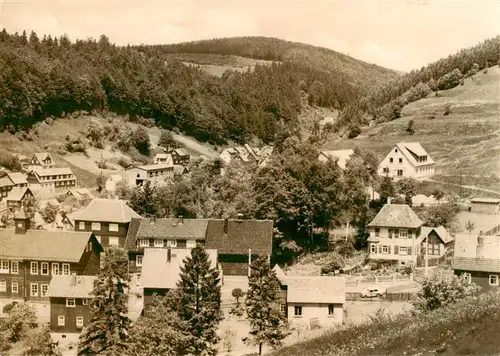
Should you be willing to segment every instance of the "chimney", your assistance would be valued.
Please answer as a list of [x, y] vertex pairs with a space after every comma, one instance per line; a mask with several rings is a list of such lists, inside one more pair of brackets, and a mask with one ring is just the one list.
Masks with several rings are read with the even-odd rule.
[[167, 262], [171, 262], [171, 247], [168, 247], [167, 250]]
[[228, 219], [226, 219], [228, 218], [224, 219], [224, 234], [227, 234], [228, 232]]
[[13, 219], [15, 224], [15, 234], [25, 234], [29, 228], [30, 226], [30, 219], [26, 214], [24, 208], [21, 208], [21, 209], [17, 211]]
[[388, 197], [387, 200], [387, 204], [390, 205], [391, 203], [391, 197]]

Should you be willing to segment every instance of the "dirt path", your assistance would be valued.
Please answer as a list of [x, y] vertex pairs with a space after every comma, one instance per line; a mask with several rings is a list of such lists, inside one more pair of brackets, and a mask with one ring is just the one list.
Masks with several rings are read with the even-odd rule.
[[[468, 185], [462, 185], [462, 188], [475, 190], [484, 192], [493, 193], [499, 196], [500, 196], [500, 192], [498, 191], [482, 188], [476, 186]], [[434, 182], [442, 184], [452, 185], [453, 186], [460, 187], [460, 184], [453, 183], [442, 181], [440, 181], [432, 179], [428, 179], [428, 181]]]

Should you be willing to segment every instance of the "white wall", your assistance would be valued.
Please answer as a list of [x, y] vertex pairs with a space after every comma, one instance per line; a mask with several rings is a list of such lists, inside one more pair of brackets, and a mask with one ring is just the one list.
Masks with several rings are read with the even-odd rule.
[[[381, 162], [379, 165], [378, 174], [383, 176], [388, 175], [391, 177], [397, 177], [397, 170], [403, 170], [403, 177], [416, 177], [416, 172], [414, 167], [397, 147], [393, 147], [391, 151], [387, 155]], [[385, 167], [389, 168], [389, 173], [382, 172]], [[393, 163], [390, 162], [390, 158], [393, 158]], [[402, 158], [402, 163], [398, 162]]]
[[[333, 303], [335, 306], [333, 315], [328, 315], [329, 308], [328, 307], [329, 304], [315, 303], [306, 303], [302, 304], [296, 303], [288, 303], [288, 319], [290, 323], [297, 325], [297, 324], [304, 325], [310, 325], [311, 319], [314, 318], [319, 318], [319, 326], [325, 326], [339, 324], [343, 323], [343, 305]], [[302, 306], [302, 316], [298, 317], [295, 316], [295, 306]]]
[[[408, 261], [412, 261], [413, 249], [413, 238], [404, 237], [395, 238], [393, 234], [393, 238], [389, 238], [389, 232], [387, 227], [381, 227], [379, 233], [378, 237], [375, 236], [375, 228], [370, 226], [370, 238], [378, 238], [379, 242], [375, 243], [369, 242], [368, 250], [369, 254], [368, 258], [374, 259], [393, 260]], [[412, 248], [412, 254], [401, 254], [398, 250], [398, 255], [394, 254], [394, 246], [404, 246]], [[379, 246], [383, 246], [381, 245], [391, 246], [390, 253], [386, 254], [382, 253], [383, 254], [379, 253]], [[415, 239], [415, 254], [418, 255], [420, 250], [417, 242]], [[371, 246], [376, 245], [376, 252], [373, 254]], [[413, 229], [413, 236], [415, 236], [415, 229]], [[416, 239], [419, 237], [413, 237]]]
[[[147, 177], [147, 172], [142, 169], [136, 168], [132, 168], [125, 171], [126, 182], [127, 186], [131, 187], [135, 187], [136, 185], [136, 180], [137, 178], [142, 179], [146, 179]], [[136, 176], [139, 175], [139, 177]]]

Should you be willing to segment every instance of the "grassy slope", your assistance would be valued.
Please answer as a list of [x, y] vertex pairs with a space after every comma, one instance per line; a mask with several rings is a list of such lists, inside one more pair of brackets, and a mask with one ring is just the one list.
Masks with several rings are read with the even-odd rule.
[[[344, 139], [331, 142], [325, 145], [325, 149], [351, 148], [357, 146], [373, 150], [381, 159], [395, 143], [402, 141], [418, 141], [423, 145], [437, 163], [435, 179], [459, 184], [461, 169], [463, 174], [463, 184], [492, 190], [500, 192], [500, 122], [499, 118], [500, 106], [500, 67], [491, 67], [486, 74], [480, 73], [471, 78], [465, 80], [465, 85], [439, 92], [439, 97], [433, 95], [408, 105], [402, 110], [402, 118], [367, 129], [358, 138], [351, 140]], [[414, 120], [415, 133], [412, 137], [405, 132], [410, 120]], [[452, 114], [444, 116], [445, 107], [448, 103], [452, 105]]]
[[426, 315], [413, 316], [406, 314], [374, 323], [370, 323], [342, 328], [338, 330], [327, 332], [321, 337], [281, 349], [274, 355], [284, 356], [307, 355], [311, 356], [374, 355], [435, 355], [439, 354], [452, 355], [490, 355], [497, 354], [500, 349], [500, 339], [497, 334], [500, 327], [500, 295], [497, 291], [489, 294], [484, 294], [477, 298], [464, 300], [456, 304], [441, 308]]

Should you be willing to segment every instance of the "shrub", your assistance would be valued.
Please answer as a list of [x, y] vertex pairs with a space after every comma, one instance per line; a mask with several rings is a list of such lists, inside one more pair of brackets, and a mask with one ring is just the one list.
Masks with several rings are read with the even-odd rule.
[[237, 307], [239, 307], [240, 303], [240, 298], [241, 298], [246, 294], [240, 288], [236, 288], [232, 290], [232, 296], [236, 299]]
[[49, 117], [45, 119], [45, 123], [48, 125], [52, 125], [53, 123], [53, 119]]
[[18, 157], [14, 155], [6, 153], [5, 151], [0, 153], [0, 166], [2, 166], [12, 171], [17, 172], [22, 170], [22, 166], [20, 161]]
[[348, 137], [350, 139], [357, 137], [361, 132], [361, 131], [360, 127], [356, 124], [349, 126]]
[[353, 256], [355, 251], [355, 248], [353, 244], [352, 240], [342, 240], [337, 242], [334, 248], [334, 251], [338, 253], [338, 254], [347, 258], [349, 258]]
[[65, 147], [68, 152], [75, 153], [79, 152], [84, 153], [86, 153], [86, 146], [84, 142], [79, 138], [73, 138], [66, 142]]
[[126, 168], [131, 164], [131, 162], [128, 158], [122, 157], [120, 157], [117, 162], [121, 167]]
[[452, 106], [450, 103], [447, 103], [445, 106], [445, 111], [443, 115], [447, 116], [447, 115], [451, 114]]
[[106, 169], [108, 168], [107, 163], [104, 159], [101, 159], [97, 164], [98, 168], [101, 169]]
[[149, 136], [146, 130], [142, 127], [138, 127], [133, 133], [130, 139], [131, 145], [137, 149], [141, 154], [145, 155], [149, 155], [150, 153], [150, 146], [151, 146]]
[[441, 90], [447, 90], [455, 87], [459, 85], [462, 78], [462, 74], [458, 68], [455, 68], [453, 71], [446, 74], [441, 77], [438, 81], [438, 89]]
[[409, 135], [413, 135], [415, 133], [414, 124], [414, 120], [410, 120], [408, 123], [408, 125], [406, 129], [406, 131]]

